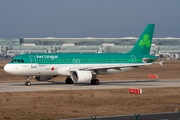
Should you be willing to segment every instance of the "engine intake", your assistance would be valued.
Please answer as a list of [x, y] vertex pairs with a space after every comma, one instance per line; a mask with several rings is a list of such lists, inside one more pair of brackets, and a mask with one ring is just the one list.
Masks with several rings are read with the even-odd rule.
[[83, 82], [92, 80], [92, 73], [89, 71], [75, 71], [71, 73], [71, 74], [73, 81], [78, 82]]

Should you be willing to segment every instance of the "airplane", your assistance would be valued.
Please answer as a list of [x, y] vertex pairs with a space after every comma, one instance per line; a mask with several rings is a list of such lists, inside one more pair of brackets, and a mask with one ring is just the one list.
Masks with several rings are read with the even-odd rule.
[[171, 54], [169, 53], [162, 53], [160, 50], [158, 55], [160, 59], [165, 60], [169, 60], [171, 58]]
[[150, 65], [158, 59], [158, 57], [150, 54], [151, 45], [154, 31], [155, 24], [148, 24], [133, 47], [129, 52], [125, 53], [43, 53], [23, 54], [16, 56], [8, 63], [4, 67], [4, 71], [10, 74], [17, 75], [22, 75], [27, 77], [27, 81], [25, 83], [26, 86], [30, 86], [31, 84], [30, 80], [31, 76], [34, 76], [34, 79], [38, 81], [46, 81], [50, 80], [55, 77], [60, 76], [68, 76], [65, 80], [65, 84], [71, 84], [79, 82], [85, 82], [89, 81], [93, 85], [99, 85], [100, 81], [97, 79], [97, 75], [102, 74], [107, 74], [123, 72], [137, 68], [140, 66]]

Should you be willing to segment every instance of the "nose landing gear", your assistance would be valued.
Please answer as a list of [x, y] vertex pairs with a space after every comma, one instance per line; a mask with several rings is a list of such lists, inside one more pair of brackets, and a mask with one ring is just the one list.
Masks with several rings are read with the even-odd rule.
[[27, 81], [25, 83], [26, 86], [31, 86], [30, 78], [32, 77], [28, 76], [27, 77]]

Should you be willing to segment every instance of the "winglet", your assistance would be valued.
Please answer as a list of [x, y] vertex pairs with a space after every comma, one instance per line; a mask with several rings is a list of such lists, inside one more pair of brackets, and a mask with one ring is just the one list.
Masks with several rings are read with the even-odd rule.
[[154, 62], [152, 63], [159, 64], [162, 66], [163, 66], [163, 61], [165, 60], [163, 60], [159, 62]]

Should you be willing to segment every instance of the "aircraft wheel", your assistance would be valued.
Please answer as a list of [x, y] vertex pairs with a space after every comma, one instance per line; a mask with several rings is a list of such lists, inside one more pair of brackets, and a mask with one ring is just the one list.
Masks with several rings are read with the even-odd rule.
[[25, 83], [26, 86], [31, 86], [31, 82], [27, 81]]
[[99, 85], [100, 83], [100, 82], [97, 78], [95, 81], [95, 85]]
[[71, 78], [67, 78], [65, 81], [66, 84], [73, 84], [74, 82]]
[[29, 83], [26, 85], [31, 86], [31, 82], [27, 82]]
[[101, 82], [97, 79], [92, 79], [91, 81], [91, 85], [99, 85], [100, 83]]
[[25, 82], [26, 87], [28, 83], [29, 82]]

